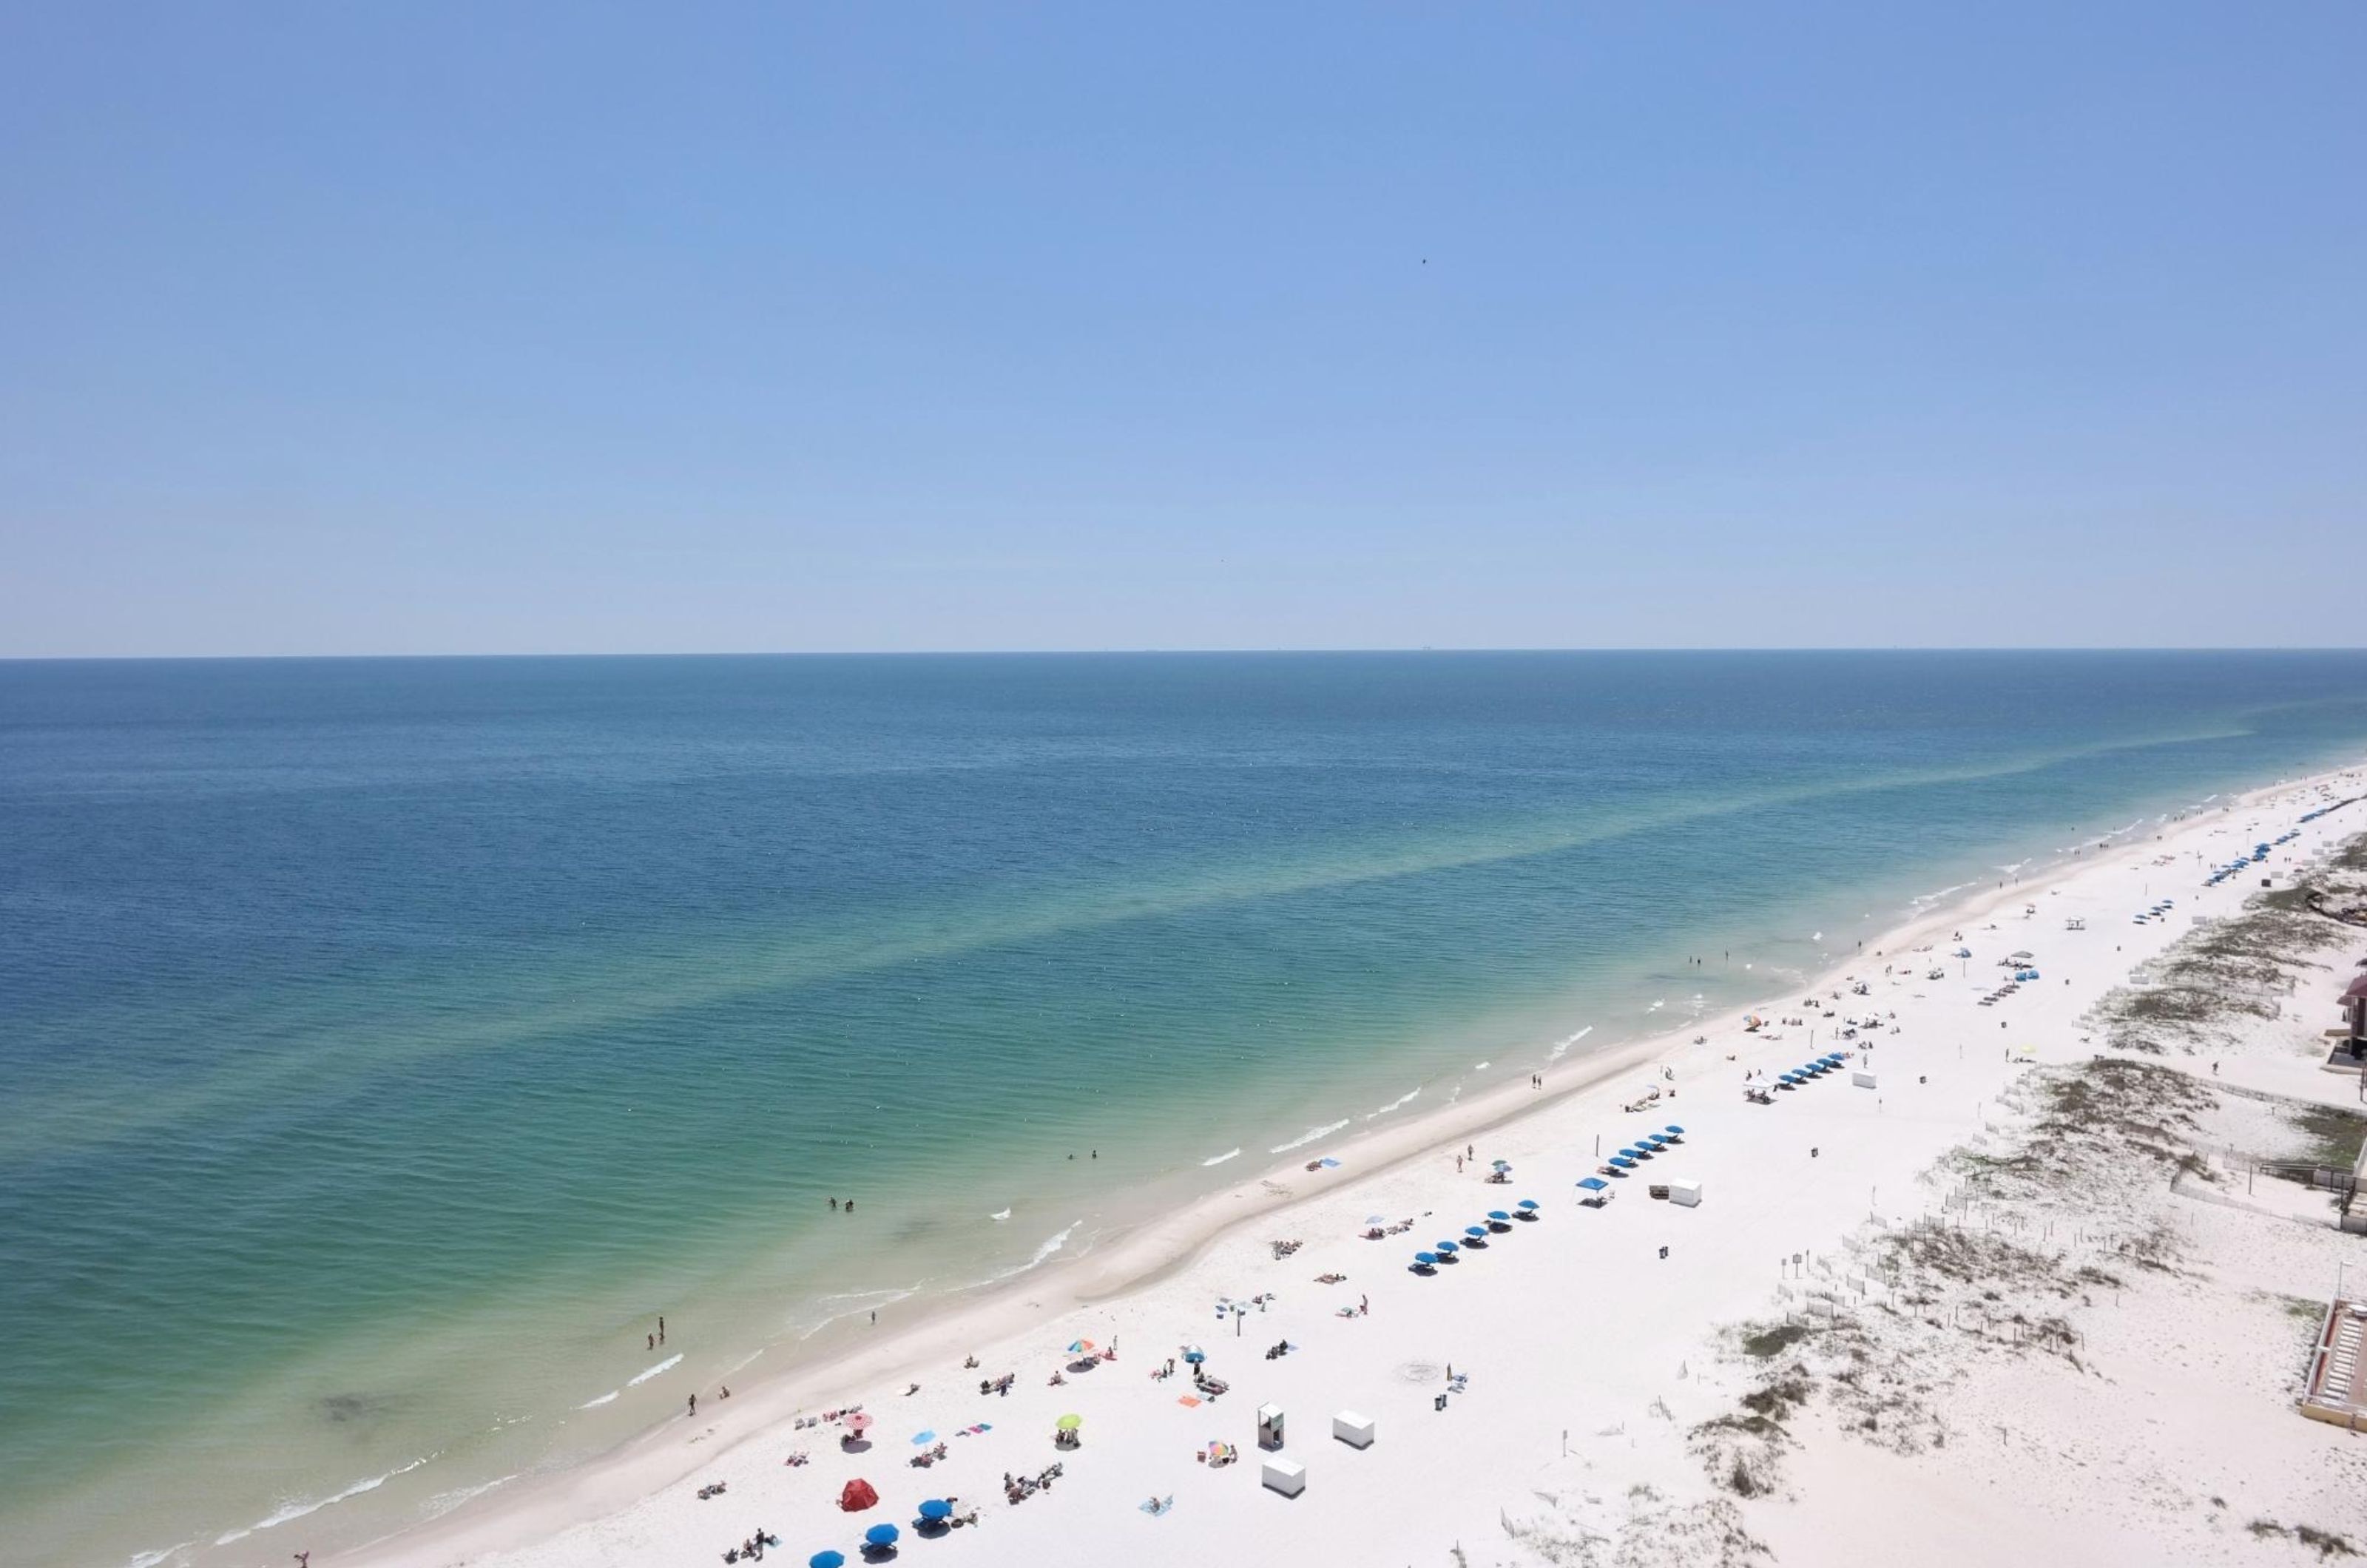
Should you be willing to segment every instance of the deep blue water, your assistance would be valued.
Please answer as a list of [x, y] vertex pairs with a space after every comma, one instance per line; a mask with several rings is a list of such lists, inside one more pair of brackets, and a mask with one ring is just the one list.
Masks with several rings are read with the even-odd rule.
[[[1518, 1074], [1583, 1027], [1588, 1049], [1758, 994], [1778, 975], [1898, 918], [1909, 899], [2203, 798], [2367, 751], [2367, 654], [1788, 653], [466, 660], [0, 664], [0, 1318], [19, 1331], [0, 1366], [0, 1523], [35, 1563], [106, 1561], [194, 1540], [177, 1561], [215, 1561], [215, 1540], [434, 1453], [433, 1462], [308, 1520], [309, 1540], [371, 1533], [481, 1479], [580, 1453], [678, 1401], [680, 1386], [821, 1323], [840, 1293], [967, 1285], [1020, 1266], [1065, 1225], [1072, 1254], [1118, 1221], [1121, 1190], [1195, 1191], [1213, 1154], [1263, 1151], [1422, 1088], [1433, 1104], [1484, 1058]], [[644, 1316], [697, 1324], [682, 1367], [582, 1411], [644, 1366]], [[114, 1534], [68, 1517], [102, 1495], [145, 1502]], [[863, 1228], [838, 1224], [824, 1197], [860, 1192]]]

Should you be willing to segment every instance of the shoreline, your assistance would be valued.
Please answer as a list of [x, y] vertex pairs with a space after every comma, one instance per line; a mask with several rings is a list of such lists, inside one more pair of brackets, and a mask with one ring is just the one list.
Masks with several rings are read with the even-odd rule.
[[1534, 1126], [1637, 1069], [1664, 1063], [1678, 1072], [1671, 1097], [1703, 1085], [1751, 1012], [1786, 1006], [1784, 998], [1826, 989], [1852, 967], [1898, 954], [2086, 877], [2124, 865], [2219, 818], [2356, 771], [2353, 764], [2221, 795], [2160, 825], [2156, 836], [2065, 857], [2036, 877], [1985, 886], [1908, 917], [1818, 972], [1750, 1002], [1544, 1068], [1548, 1086], [1542, 1092], [1511, 1077], [1452, 1105], [1435, 1107], [1397, 1126], [1360, 1130], [1323, 1151], [1343, 1164], [1315, 1175], [1292, 1159], [1264, 1166], [1229, 1185], [1121, 1233], [1108, 1247], [970, 1295], [947, 1294], [874, 1345], [807, 1365], [782, 1366], [750, 1382], [686, 1447], [682, 1416], [668, 1418], [596, 1457], [548, 1474], [527, 1477], [435, 1518], [336, 1556], [335, 1561], [374, 1564], [443, 1564], [519, 1549], [615, 1513], [783, 1431], [798, 1416], [941, 1364], [1069, 1313], [1126, 1304], [1181, 1278], [1221, 1246], [1245, 1239], [1251, 1227], [1398, 1175], [1478, 1136]]

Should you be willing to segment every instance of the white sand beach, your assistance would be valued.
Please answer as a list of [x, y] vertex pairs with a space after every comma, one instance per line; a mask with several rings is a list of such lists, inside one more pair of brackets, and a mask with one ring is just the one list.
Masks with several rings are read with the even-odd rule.
[[[832, 1549], [858, 1562], [866, 1529], [894, 1524], [903, 1562], [1700, 1563], [1993, 1563], [2044, 1548], [2089, 1562], [2317, 1562], [2334, 1536], [2367, 1551], [2367, 1440], [2293, 1412], [2305, 1350], [2344, 1259], [2367, 1280], [2367, 1242], [2332, 1228], [2324, 1194], [2252, 1175], [2251, 1162], [2300, 1151], [2293, 1104], [2360, 1109], [2359, 1079], [2322, 1070], [2323, 1033], [2367, 935], [2315, 915], [2326, 944], [2253, 964], [2262, 1007], [2225, 1016], [2128, 1010], [2130, 976], [2158, 984], [2173, 952], [2367, 829], [2367, 799], [2304, 825], [2303, 814], [2367, 790], [2354, 769], [2222, 802], [2146, 841], [2085, 856], [2050, 881], [1994, 889], [1874, 942], [1835, 974], [1665, 1040], [1551, 1066], [1421, 1122], [1329, 1147], [1336, 1168], [1286, 1160], [1094, 1256], [1030, 1274], [1021, 1291], [908, 1327], [884, 1318], [868, 1351], [718, 1397], [591, 1466], [505, 1487], [422, 1529], [333, 1560], [379, 1568], [559, 1568], [717, 1562], [762, 1526], [784, 1564]], [[1674, 1124], [1684, 1132], [1588, 1209], [1575, 1186], [1622, 1145]], [[1540, 1205], [1425, 1278], [1409, 1270], [1414, 1253], [1526, 1198]], [[1258, 1410], [1285, 1412], [1284, 1456], [1305, 1469], [1302, 1495], [1262, 1486]], [[1837, 1050], [1849, 1066], [1754, 1104], [1745, 1084]], [[912, 1528], [923, 1499], [951, 1497], [978, 1522], [924, 1540]], [[2205, 888], [2209, 867], [2292, 832], [2253, 873]], [[1153, 1377], [1194, 1344], [1226, 1393], [1199, 1402], [1187, 1368]], [[839, 1420], [800, 1423], [857, 1404], [874, 1421], [858, 1452]], [[1985, 1006], [2023, 950], [2040, 976]], [[1004, 1483], [1059, 1465], [1058, 1479], [1014, 1505]], [[1371, 1420], [1371, 1447], [1334, 1439], [1340, 1412]], [[1670, 1179], [1701, 1183], [1698, 1208], [1648, 1196]], [[841, 1491], [860, 1477], [880, 1504], [844, 1513]], [[1079, 1444], [1056, 1448], [1055, 1422], [1082, 1416]], [[1116, 1354], [1074, 1372], [1079, 1340]], [[1212, 1441], [1238, 1449], [1238, 1463], [1205, 1463]], [[1370, 1216], [1411, 1229], [1365, 1240]]]

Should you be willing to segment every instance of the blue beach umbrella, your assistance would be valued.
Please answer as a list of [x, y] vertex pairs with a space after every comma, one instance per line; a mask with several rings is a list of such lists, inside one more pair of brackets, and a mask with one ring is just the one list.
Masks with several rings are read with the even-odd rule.
[[1489, 1212], [1486, 1217], [1490, 1221], [1504, 1222], [1509, 1222], [1511, 1216], [1509, 1213], [1501, 1210]]
[[1459, 1249], [1459, 1244], [1451, 1240], [1441, 1240], [1433, 1244], [1433, 1249], [1439, 1256], [1441, 1261], [1451, 1261], [1454, 1256]]
[[937, 1435], [931, 1429], [917, 1433], [911, 1439], [912, 1443], [916, 1446], [927, 1444], [935, 1440]]
[[890, 1523], [881, 1522], [871, 1527], [866, 1531], [865, 1540], [873, 1547], [885, 1547], [892, 1545], [899, 1538], [900, 1532], [896, 1526]]
[[1637, 1168], [1637, 1161], [1625, 1156], [1614, 1156], [1607, 1163], [1613, 1167], [1624, 1170]]
[[1489, 1234], [1485, 1226], [1475, 1224], [1466, 1227], [1464, 1234], [1467, 1236], [1483, 1238]]
[[932, 1522], [945, 1520], [950, 1517], [952, 1510], [950, 1503], [943, 1499], [928, 1499], [921, 1503], [917, 1510], [920, 1517]]
[[844, 1568], [844, 1561], [843, 1554], [835, 1551], [826, 1550], [812, 1555], [810, 1559], [809, 1568]]
[[1439, 1260], [1433, 1253], [1425, 1251], [1415, 1254], [1415, 1266], [1419, 1268], [1433, 1268]]
[[1534, 1200], [1523, 1199], [1515, 1206], [1522, 1211], [1534, 1212], [1541, 1206]]
[[1672, 1137], [1680, 1137], [1683, 1135], [1685, 1130], [1681, 1126], [1674, 1124], [1670, 1124], [1665, 1127], [1664, 1131]]
[[1186, 1348], [1183, 1354], [1183, 1359], [1188, 1363], [1197, 1365], [1206, 1360], [1206, 1352], [1195, 1344]]

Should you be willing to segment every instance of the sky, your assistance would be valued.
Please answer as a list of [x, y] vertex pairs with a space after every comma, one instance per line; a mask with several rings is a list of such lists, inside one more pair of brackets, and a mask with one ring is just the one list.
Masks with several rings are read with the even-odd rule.
[[6, 6], [0, 24], [0, 656], [1204, 648], [2358, 645], [2367, 561], [2367, 6], [2332, 4], [1628, 5], [531, 5]]

